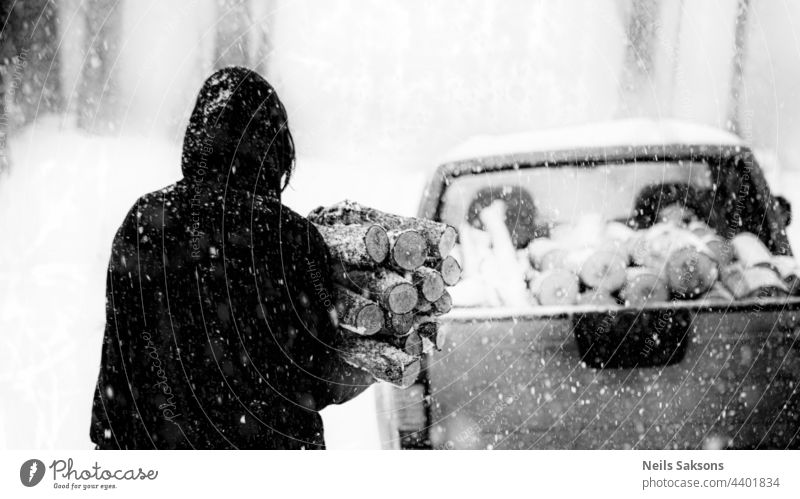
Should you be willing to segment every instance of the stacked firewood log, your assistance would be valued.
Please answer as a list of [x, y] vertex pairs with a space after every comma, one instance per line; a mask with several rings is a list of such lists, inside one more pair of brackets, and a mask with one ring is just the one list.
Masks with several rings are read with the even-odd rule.
[[430, 220], [393, 215], [349, 201], [343, 201], [329, 207], [320, 207], [309, 213], [309, 219], [318, 229], [329, 249], [333, 264], [329, 270], [335, 285], [336, 305], [339, 324], [338, 353], [349, 363], [369, 372], [377, 379], [404, 387], [414, 383], [419, 372], [421, 355], [433, 349], [440, 349], [443, 339], [438, 328], [437, 317], [450, 311], [452, 300], [446, 288], [458, 283], [461, 273], [461, 266], [450, 254], [456, 242], [457, 233], [453, 227]]
[[644, 230], [634, 230], [621, 223], [611, 222], [589, 230], [585, 227], [573, 227], [552, 233], [550, 238], [537, 238], [520, 254], [533, 300], [540, 305], [584, 304], [637, 306], [671, 300], [728, 300], [783, 296], [800, 294], [800, 270], [794, 257], [772, 255], [762, 241], [753, 234], [744, 231], [729, 240], [722, 237], [702, 221], [695, 221], [685, 224], [670, 221], [658, 223]]

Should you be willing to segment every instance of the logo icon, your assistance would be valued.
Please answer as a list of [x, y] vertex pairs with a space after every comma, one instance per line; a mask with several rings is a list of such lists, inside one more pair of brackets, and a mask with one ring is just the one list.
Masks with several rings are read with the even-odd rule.
[[20, 479], [23, 485], [27, 487], [33, 487], [40, 483], [45, 473], [45, 466], [43, 462], [37, 459], [29, 459], [23, 463], [20, 469]]

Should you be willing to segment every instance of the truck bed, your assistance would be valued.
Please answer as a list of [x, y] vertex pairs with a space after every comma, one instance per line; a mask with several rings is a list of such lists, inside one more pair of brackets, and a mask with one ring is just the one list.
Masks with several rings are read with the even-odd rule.
[[800, 393], [800, 297], [755, 299], [724, 303], [678, 301], [652, 305], [644, 308], [582, 306], [511, 309], [457, 309], [444, 318], [442, 327], [447, 337], [445, 350], [431, 358], [426, 368], [431, 398], [430, 442], [437, 448], [776, 448], [800, 448]]

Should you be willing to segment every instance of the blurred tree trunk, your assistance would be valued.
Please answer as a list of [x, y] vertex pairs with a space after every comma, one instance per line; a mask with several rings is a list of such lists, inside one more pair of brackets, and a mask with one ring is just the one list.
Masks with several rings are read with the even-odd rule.
[[118, 83], [115, 76], [114, 68], [119, 52], [122, 23], [122, 0], [86, 0], [81, 3], [82, 15], [85, 26], [83, 44], [83, 52], [84, 56], [78, 93], [77, 123], [79, 127], [96, 133], [107, 133], [115, 130], [121, 113], [119, 106]]
[[248, 66], [250, 62], [249, 53], [250, 37], [248, 32], [251, 24], [251, 8], [249, 0], [216, 0], [217, 10], [214, 55], [214, 70], [233, 65]]
[[619, 114], [623, 116], [654, 116], [657, 104], [653, 82], [655, 66], [654, 44], [656, 40], [659, 6], [657, 0], [633, 0], [623, 5], [621, 11], [625, 19], [627, 42], [622, 66]]
[[273, 50], [272, 40], [277, 6], [277, 0], [260, 0], [253, 3], [251, 7], [252, 17], [251, 37], [252, 48], [250, 56], [250, 67], [263, 76], [268, 76], [269, 59]]
[[[9, 128], [9, 121], [5, 105], [6, 87], [8, 79], [6, 75], [6, 68], [14, 53], [13, 45], [8, 30], [0, 29], [0, 173], [7, 171], [9, 165], [7, 155], [7, 139]], [[0, 22], [4, 26], [9, 26], [10, 6], [6, 1], [0, 1]]]
[[747, 36], [748, 32], [747, 23], [749, 7], [749, 0], [738, 0], [737, 11], [735, 18], [734, 53], [733, 58], [733, 67], [730, 88], [730, 96], [729, 113], [727, 122], [729, 130], [738, 135], [743, 136], [749, 132], [741, 121], [741, 110], [744, 88], [744, 67]]
[[2, 2], [0, 9], [4, 24], [0, 38], [0, 136], [2, 151], [0, 169], [7, 169], [7, 134], [14, 129], [31, 123], [41, 115], [60, 112], [63, 103], [57, 46], [59, 41], [57, 21], [57, 8], [54, 0], [29, 0], [24, 2]]

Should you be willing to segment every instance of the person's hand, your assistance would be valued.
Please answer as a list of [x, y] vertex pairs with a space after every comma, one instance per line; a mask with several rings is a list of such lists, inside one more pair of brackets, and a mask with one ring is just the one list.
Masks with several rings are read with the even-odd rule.
[[327, 389], [332, 403], [339, 404], [343, 403], [355, 397], [363, 392], [376, 381], [368, 372], [352, 366], [341, 360], [335, 352], [330, 352], [333, 359], [330, 365], [330, 369], [326, 378]]

